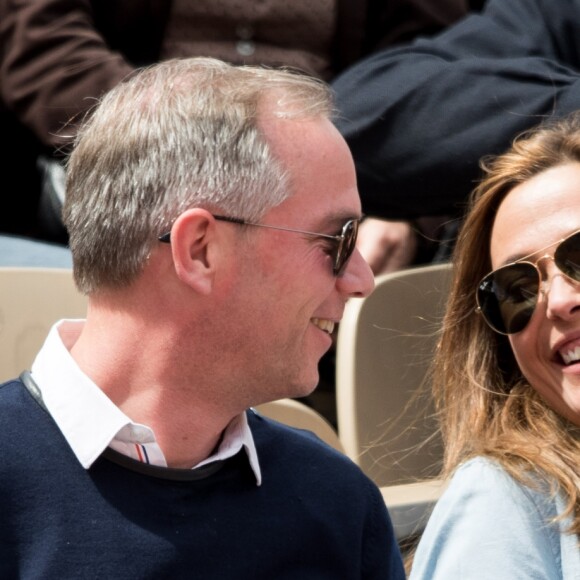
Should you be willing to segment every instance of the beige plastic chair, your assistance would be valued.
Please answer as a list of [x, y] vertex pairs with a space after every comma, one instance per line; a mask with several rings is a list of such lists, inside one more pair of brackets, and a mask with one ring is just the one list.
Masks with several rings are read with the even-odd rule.
[[445, 481], [438, 479], [432, 479], [419, 482], [390, 486], [384, 486], [380, 488], [384, 501], [388, 508], [393, 525], [396, 537], [402, 548], [408, 549], [416, 543], [425, 527], [428, 518], [436, 502], [441, 495], [446, 485]]
[[427, 366], [431, 360], [449, 286], [451, 267], [448, 263], [411, 268], [377, 277], [375, 290], [367, 299], [349, 299], [337, 335], [336, 397], [338, 433], [346, 453], [381, 487], [399, 538], [408, 535], [426, 515], [443, 487], [443, 482], [437, 481], [424, 485], [419, 481], [435, 477], [439, 470], [442, 453], [441, 441], [437, 434], [429, 386], [425, 379]]
[[31, 267], [1, 267], [0, 272], [0, 382], [18, 376], [24, 369], [29, 369], [52, 324], [61, 318], [80, 318], [85, 316], [87, 300], [75, 287], [70, 269]]
[[293, 399], [285, 398], [260, 405], [256, 407], [256, 410], [263, 415], [294, 427], [310, 430], [316, 434], [324, 441], [339, 451], [344, 453], [344, 449], [337, 433], [328, 420], [315, 410], [305, 404]]

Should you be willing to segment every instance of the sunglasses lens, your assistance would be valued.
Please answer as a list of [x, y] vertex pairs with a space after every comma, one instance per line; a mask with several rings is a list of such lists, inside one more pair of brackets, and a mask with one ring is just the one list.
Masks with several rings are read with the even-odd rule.
[[554, 255], [554, 259], [557, 266], [564, 274], [576, 282], [580, 282], [580, 233], [576, 233], [563, 241], [557, 248]]
[[529, 263], [522, 262], [503, 267], [491, 273], [482, 280], [477, 291], [477, 303], [488, 325], [494, 330], [503, 334], [511, 334], [519, 332], [525, 328], [531, 318], [537, 303], [540, 281], [539, 273], [533, 265]]
[[341, 235], [342, 239], [337, 248], [337, 252], [335, 261], [334, 272], [337, 277], [341, 272], [355, 249], [358, 232], [359, 220], [350, 220], [344, 225]]

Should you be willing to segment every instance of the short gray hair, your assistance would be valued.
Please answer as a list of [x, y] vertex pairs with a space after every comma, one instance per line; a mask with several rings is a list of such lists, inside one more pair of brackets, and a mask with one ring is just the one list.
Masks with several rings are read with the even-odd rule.
[[233, 66], [212, 58], [172, 59], [144, 68], [106, 94], [91, 112], [77, 134], [73, 151], [67, 163], [67, 177], [63, 219], [68, 230], [77, 287], [87, 294], [101, 287], [129, 285], [141, 271], [157, 237], [169, 229], [176, 218], [187, 208], [199, 207], [250, 220], [258, 220], [270, 209], [284, 201], [291, 193], [285, 169], [273, 155], [268, 143], [258, 128], [258, 112], [266, 96], [274, 96], [273, 104], [268, 100], [268, 114], [293, 118], [331, 117], [333, 113], [331, 91], [325, 83], [301, 73], [263, 67]]

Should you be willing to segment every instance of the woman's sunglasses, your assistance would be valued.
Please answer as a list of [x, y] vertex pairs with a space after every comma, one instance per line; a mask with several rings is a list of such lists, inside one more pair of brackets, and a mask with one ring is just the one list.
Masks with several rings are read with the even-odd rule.
[[476, 292], [477, 310], [482, 314], [485, 321], [494, 331], [506, 335], [518, 333], [524, 329], [531, 319], [537, 304], [542, 282], [542, 275], [537, 265], [541, 261], [545, 259], [553, 259], [557, 267], [566, 277], [575, 282], [580, 282], [580, 230], [565, 238], [539, 250], [540, 252], [558, 244], [553, 256], [545, 255], [534, 262], [530, 262], [525, 259], [506, 265], [486, 275], [479, 284]]

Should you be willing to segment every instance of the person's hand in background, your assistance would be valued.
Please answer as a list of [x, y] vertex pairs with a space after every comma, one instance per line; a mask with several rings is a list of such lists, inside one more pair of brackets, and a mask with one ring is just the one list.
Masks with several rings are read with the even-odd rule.
[[440, 262], [448, 260], [452, 250], [457, 226], [459, 222], [448, 216], [423, 216], [411, 221], [400, 221], [388, 220], [376, 217], [368, 217], [360, 224], [357, 247], [362, 255], [369, 264], [375, 276], [399, 270], [408, 267]]
[[417, 234], [413, 229], [409, 221], [393, 221], [375, 218], [367, 218], [360, 224], [357, 247], [362, 255], [369, 264], [375, 275], [391, 272], [410, 266], [413, 262], [416, 255], [418, 244]]

